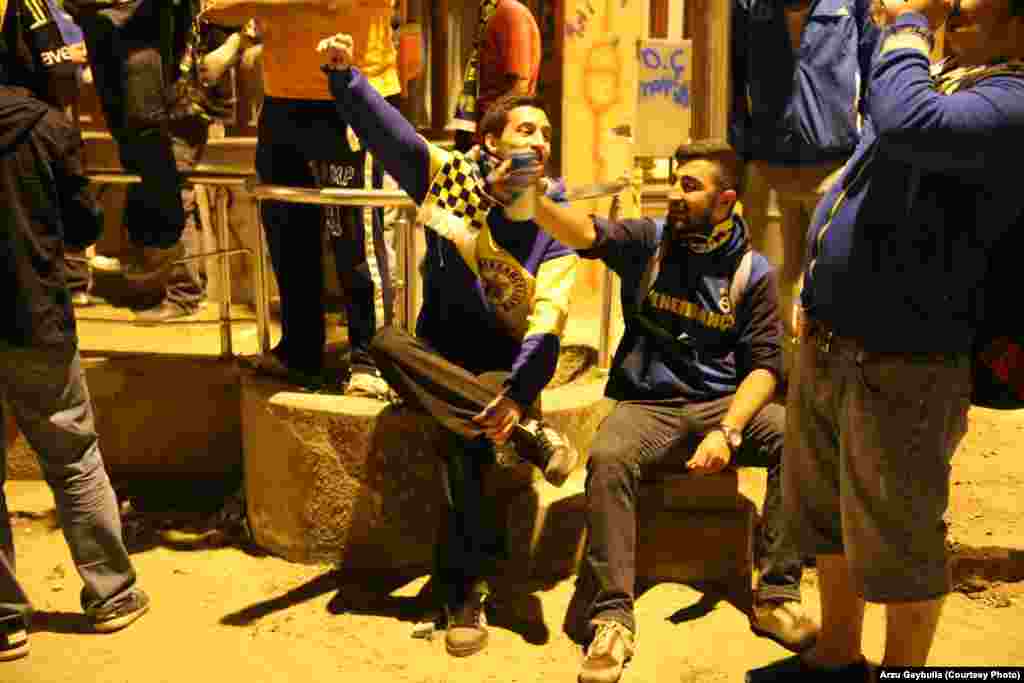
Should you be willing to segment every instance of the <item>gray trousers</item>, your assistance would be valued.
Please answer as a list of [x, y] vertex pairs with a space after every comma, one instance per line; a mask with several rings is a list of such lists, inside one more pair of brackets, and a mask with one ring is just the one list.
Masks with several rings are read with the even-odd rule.
[[[637, 504], [640, 482], [686, 471], [685, 462], [701, 441], [724, 417], [733, 398], [729, 396], [697, 405], [680, 399], [619, 402], [601, 425], [591, 447], [587, 470], [586, 497], [589, 538], [576, 590], [586, 593], [573, 599], [588, 601], [587, 619], [613, 619], [635, 632], [634, 604], [637, 536]], [[782, 532], [780, 476], [786, 410], [774, 403], [764, 406], [743, 431], [744, 442], [731, 461], [735, 466], [755, 466], [767, 469], [767, 485], [761, 532], [757, 540], [760, 573], [754, 601], [799, 600], [803, 561], [790, 539]]]
[[[83, 609], [114, 603], [130, 594], [136, 581], [136, 576], [123, 541], [118, 506], [100, 454], [91, 402], [77, 349], [14, 348], [0, 341], [0, 390], [14, 416], [19, 428], [37, 454], [45, 479], [53, 492], [59, 521], [77, 569], [85, 585], [81, 595]], [[29, 600], [16, 579], [14, 546], [6, 499], [0, 486], [0, 619], [13, 613], [27, 615], [30, 611]], [[0, 485], [5, 480], [6, 464], [5, 444], [0, 443]]]

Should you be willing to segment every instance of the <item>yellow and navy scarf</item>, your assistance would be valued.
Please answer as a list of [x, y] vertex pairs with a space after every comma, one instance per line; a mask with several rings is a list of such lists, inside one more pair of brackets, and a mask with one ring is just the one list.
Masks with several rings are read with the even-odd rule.
[[478, 120], [477, 105], [480, 85], [479, 78], [479, 62], [480, 50], [486, 35], [487, 26], [495, 14], [499, 0], [480, 0], [480, 14], [476, 36], [472, 53], [466, 67], [462, 92], [458, 99], [452, 125], [453, 129], [475, 132]]
[[937, 90], [943, 94], [950, 95], [960, 90], [972, 87], [984, 79], [1004, 75], [1013, 75], [1024, 77], [1024, 60], [1007, 60], [991, 64], [967, 67], [957, 67], [955, 61], [951, 58], [937, 63], [932, 68], [932, 80]]

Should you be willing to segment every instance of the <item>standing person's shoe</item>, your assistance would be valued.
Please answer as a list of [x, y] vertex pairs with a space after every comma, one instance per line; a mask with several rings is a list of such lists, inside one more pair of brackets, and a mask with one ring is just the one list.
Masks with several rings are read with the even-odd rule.
[[635, 650], [633, 633], [625, 626], [614, 620], [596, 620], [592, 622], [597, 628], [593, 639], [587, 649], [578, 678], [578, 683], [617, 683], [620, 679], [625, 665], [632, 657]]
[[130, 281], [137, 282], [162, 279], [166, 278], [174, 264], [185, 257], [185, 248], [183, 243], [179, 242], [169, 248], [145, 247], [141, 248], [141, 257], [137, 260], [130, 260], [122, 264], [122, 272], [125, 278]]
[[756, 634], [770, 639], [792, 651], [799, 653], [811, 647], [816, 641], [820, 629], [811, 618], [807, 616], [799, 602], [788, 600], [786, 601], [773, 601], [754, 605], [750, 623], [752, 631]]
[[875, 679], [875, 672], [870, 664], [864, 659], [839, 668], [822, 668], [812, 667], [805, 663], [800, 655], [795, 655], [747, 672], [745, 679], [746, 683], [788, 683], [792, 681], [826, 681], [830, 683], [872, 683]]
[[516, 425], [512, 432], [511, 439], [515, 446], [517, 454], [543, 471], [547, 481], [557, 487], [562, 486], [579, 461], [579, 454], [564, 435], [541, 420], [530, 418]]
[[134, 589], [129, 595], [113, 604], [87, 609], [86, 614], [92, 623], [94, 630], [101, 633], [108, 633], [120, 630], [132, 624], [149, 610], [150, 600], [147, 594], [140, 589]]
[[146, 324], [155, 324], [166, 321], [189, 316], [196, 312], [177, 303], [165, 300], [156, 306], [136, 312], [135, 323]]
[[0, 620], [0, 661], [11, 661], [27, 656], [29, 652], [28, 631], [25, 620], [20, 616], [12, 616]]
[[449, 614], [445, 642], [447, 651], [451, 656], [464, 657], [478, 653], [486, 647], [488, 639], [487, 621], [485, 611], [487, 592], [474, 588], [469, 594], [461, 606]]

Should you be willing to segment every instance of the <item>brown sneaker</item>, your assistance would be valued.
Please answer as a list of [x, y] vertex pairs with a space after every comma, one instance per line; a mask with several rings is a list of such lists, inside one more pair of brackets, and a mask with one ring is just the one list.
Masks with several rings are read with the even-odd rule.
[[791, 651], [799, 653], [809, 648], [815, 643], [819, 629], [813, 620], [807, 616], [799, 602], [789, 600], [768, 602], [754, 605], [750, 622], [752, 631], [756, 634], [769, 638]]
[[445, 641], [447, 652], [451, 655], [457, 657], [466, 657], [477, 653], [484, 649], [488, 641], [488, 634], [485, 607], [487, 593], [473, 589], [462, 605], [449, 615]]
[[136, 588], [129, 595], [112, 605], [90, 608], [86, 609], [86, 615], [91, 621], [95, 631], [101, 633], [109, 633], [117, 631], [129, 626], [149, 611], [150, 603], [148, 595], [140, 589]]
[[627, 627], [613, 620], [595, 620], [591, 622], [596, 626], [596, 633], [587, 650], [578, 678], [578, 683], [617, 683], [620, 679], [624, 667], [634, 654], [634, 635]]
[[525, 460], [533, 464], [543, 471], [547, 481], [554, 486], [561, 487], [579, 462], [579, 455], [577, 451], [561, 433], [541, 420], [528, 419], [516, 425], [512, 433], [512, 439], [518, 455]]

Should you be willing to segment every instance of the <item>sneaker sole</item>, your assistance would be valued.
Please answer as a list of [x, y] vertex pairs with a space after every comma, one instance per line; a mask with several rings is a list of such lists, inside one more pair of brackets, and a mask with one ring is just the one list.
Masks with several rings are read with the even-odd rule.
[[94, 622], [93, 627], [96, 632], [101, 633], [111, 633], [125, 628], [133, 623], [144, 615], [149, 611], [149, 604], [136, 611], [126, 615], [102, 622]]
[[12, 661], [26, 657], [29, 653], [29, 645], [26, 643], [23, 645], [13, 648], [0, 651], [0, 662]]
[[456, 657], [465, 657], [473, 655], [485, 649], [489, 639], [489, 635], [485, 632], [484, 636], [481, 640], [479, 644], [466, 647], [457, 647], [453, 646], [446, 641], [446, 649], [449, 655]]

